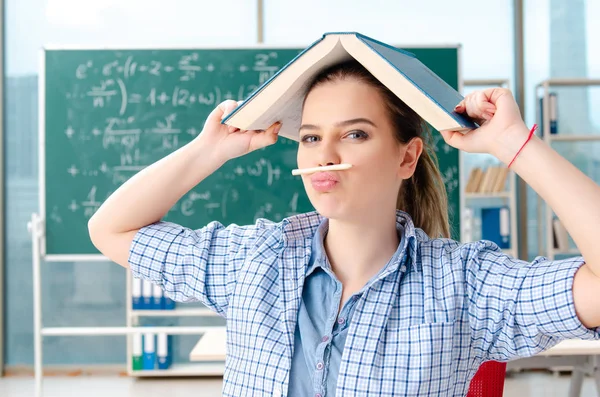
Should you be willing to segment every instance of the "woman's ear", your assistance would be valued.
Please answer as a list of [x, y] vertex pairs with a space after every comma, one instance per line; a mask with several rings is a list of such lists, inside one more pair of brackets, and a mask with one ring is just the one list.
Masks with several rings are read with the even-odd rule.
[[401, 161], [399, 171], [400, 177], [403, 179], [409, 179], [413, 175], [419, 159], [422, 153], [423, 149], [423, 141], [420, 137], [415, 137], [408, 142], [401, 153]]

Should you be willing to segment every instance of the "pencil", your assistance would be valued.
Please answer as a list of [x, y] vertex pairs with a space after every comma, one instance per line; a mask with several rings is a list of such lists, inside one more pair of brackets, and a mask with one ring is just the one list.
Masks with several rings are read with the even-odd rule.
[[338, 165], [325, 166], [315, 167], [311, 168], [297, 169], [292, 170], [292, 175], [296, 175], [307, 174], [318, 172], [332, 171], [347, 170], [353, 166], [350, 164], [336, 164]]

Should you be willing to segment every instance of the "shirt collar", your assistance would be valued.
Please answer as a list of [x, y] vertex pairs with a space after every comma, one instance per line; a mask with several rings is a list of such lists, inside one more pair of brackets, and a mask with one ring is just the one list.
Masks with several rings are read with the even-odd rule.
[[[401, 264], [399, 263], [412, 264], [415, 271], [419, 271], [419, 266], [417, 266], [416, 255], [416, 232], [412, 220], [408, 214], [398, 209], [396, 226], [400, 237], [400, 242], [396, 251], [390, 260], [386, 265], [379, 273], [395, 271]], [[328, 231], [329, 222], [327, 218], [319, 217], [320, 222], [314, 231], [311, 243], [312, 248], [310, 260], [305, 275], [307, 277], [320, 267], [325, 269], [330, 266], [327, 260], [324, 245], [324, 239]]]
[[306, 277], [313, 273], [315, 269], [319, 267], [324, 268], [329, 268], [329, 264], [326, 258], [325, 250], [324, 245], [324, 239], [328, 231], [328, 219], [324, 218], [317, 229], [312, 240], [312, 245], [311, 256], [308, 267], [306, 273]]

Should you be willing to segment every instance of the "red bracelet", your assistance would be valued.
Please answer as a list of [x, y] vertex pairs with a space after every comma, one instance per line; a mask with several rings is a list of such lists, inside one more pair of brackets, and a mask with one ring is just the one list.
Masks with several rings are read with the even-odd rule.
[[532, 137], [534, 132], [537, 128], [537, 124], [534, 124], [530, 131], [527, 139], [516, 154], [513, 159], [509, 164], [507, 168], [511, 168], [510, 167], [520, 153], [524, 147], [530, 140]]

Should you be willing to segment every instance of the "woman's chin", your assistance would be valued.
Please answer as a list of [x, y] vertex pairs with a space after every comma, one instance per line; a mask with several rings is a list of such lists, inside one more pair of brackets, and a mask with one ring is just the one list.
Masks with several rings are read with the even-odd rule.
[[343, 219], [348, 217], [348, 212], [347, 207], [338, 202], [325, 202], [321, 201], [313, 204], [316, 210], [320, 215], [329, 219]]

